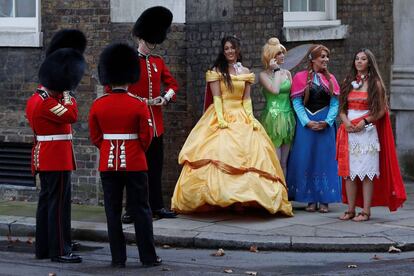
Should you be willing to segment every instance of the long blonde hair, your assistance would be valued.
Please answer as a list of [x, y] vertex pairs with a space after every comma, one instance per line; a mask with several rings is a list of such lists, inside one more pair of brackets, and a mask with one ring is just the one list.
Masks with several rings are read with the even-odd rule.
[[269, 67], [269, 63], [271, 59], [276, 57], [280, 52], [286, 53], [286, 48], [281, 44], [280, 43], [278, 38], [274, 37], [271, 37], [263, 47], [262, 52], [261, 60], [266, 71]]
[[[326, 51], [329, 58], [330, 52], [330, 50], [325, 46], [321, 44], [315, 44], [309, 49], [307, 54], [308, 64], [307, 71], [308, 69], [307, 79], [307, 83], [309, 83], [312, 79], [315, 73], [313, 69], [313, 65], [312, 61], [322, 55], [322, 51]], [[331, 95], [335, 94], [334, 93], [333, 83], [331, 79], [330, 73], [328, 69], [325, 69], [319, 73], [322, 73], [329, 82], [329, 90]], [[304, 93], [304, 104], [306, 104], [309, 98], [309, 90], [310, 88], [308, 84], [307, 86]]]

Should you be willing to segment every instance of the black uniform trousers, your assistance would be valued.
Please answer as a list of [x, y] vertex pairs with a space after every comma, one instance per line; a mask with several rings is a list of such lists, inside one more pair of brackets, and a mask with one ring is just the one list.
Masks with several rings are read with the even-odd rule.
[[39, 172], [41, 188], [39, 196], [36, 217], [36, 235], [35, 252], [37, 258], [44, 258], [62, 256], [71, 253], [71, 171], [48, 171], [48, 172]]
[[152, 141], [149, 148], [146, 153], [146, 157], [148, 166], [149, 192], [149, 201], [152, 211], [156, 211], [164, 208], [164, 204], [162, 194], [162, 182], [163, 158], [164, 154], [163, 149], [163, 135], [157, 137], [153, 137]]
[[104, 203], [107, 220], [109, 241], [112, 258], [112, 263], [124, 263], [126, 260], [126, 243], [121, 221], [123, 193], [124, 187], [126, 187], [126, 193], [129, 206], [130, 215], [134, 217], [135, 235], [139, 253], [140, 261], [144, 263], [151, 263], [155, 262], [157, 257], [155, 250], [153, 234], [152, 215], [148, 200], [148, 178], [146, 172], [138, 171], [105, 171], [107, 172], [100, 172], [104, 195]]

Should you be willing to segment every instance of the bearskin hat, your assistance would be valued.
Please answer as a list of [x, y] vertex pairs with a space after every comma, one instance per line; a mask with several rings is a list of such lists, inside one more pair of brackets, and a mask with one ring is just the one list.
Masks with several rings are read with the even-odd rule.
[[38, 75], [41, 84], [48, 89], [58, 92], [62, 92], [66, 90], [73, 90], [77, 87], [83, 76], [86, 67], [86, 63], [81, 53], [70, 48], [62, 48], [54, 51], [45, 59], [40, 67]]
[[133, 28], [133, 35], [146, 41], [153, 44], [159, 44], [163, 42], [167, 36], [167, 32], [172, 22], [173, 16], [170, 10], [164, 7], [160, 6], [157, 6], [146, 9], [137, 20]]
[[138, 60], [139, 58], [137, 51], [129, 45], [122, 43], [115, 43], [106, 47], [101, 54], [99, 60], [98, 66], [98, 70], [99, 80], [102, 85], [122, 85], [132, 83], [134, 83], [139, 80], [140, 72], [140, 68]]
[[87, 42], [86, 38], [83, 32], [75, 29], [62, 29], [55, 34], [52, 39], [46, 51], [46, 56], [48, 56], [55, 51], [62, 48], [71, 48], [83, 54], [85, 50]]

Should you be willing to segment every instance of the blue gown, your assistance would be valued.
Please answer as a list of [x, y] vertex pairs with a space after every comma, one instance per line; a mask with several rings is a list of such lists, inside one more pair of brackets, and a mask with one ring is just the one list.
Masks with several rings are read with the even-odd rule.
[[[338, 112], [338, 98], [329, 95], [329, 90], [318, 81], [316, 76], [311, 86], [309, 100], [305, 109], [302, 97], [295, 98], [293, 101], [297, 122], [295, 131], [295, 135], [288, 161], [287, 172], [287, 183], [289, 191], [289, 199], [299, 202], [313, 203], [314, 202], [326, 203], [341, 202], [341, 184], [338, 172], [337, 161], [335, 160], [336, 148], [336, 128], [335, 119]], [[309, 120], [316, 121], [327, 121], [328, 127], [321, 131], [313, 131], [305, 125]]]

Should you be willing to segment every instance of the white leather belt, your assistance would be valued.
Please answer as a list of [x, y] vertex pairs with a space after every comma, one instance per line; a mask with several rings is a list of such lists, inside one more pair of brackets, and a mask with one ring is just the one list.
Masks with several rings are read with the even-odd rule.
[[136, 134], [103, 134], [103, 139], [106, 140], [131, 140], [138, 139], [138, 135]]
[[57, 135], [38, 135], [36, 136], [36, 140], [40, 142], [47, 141], [51, 141], [68, 140], [72, 140], [72, 134], [61, 134]]

